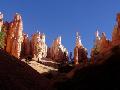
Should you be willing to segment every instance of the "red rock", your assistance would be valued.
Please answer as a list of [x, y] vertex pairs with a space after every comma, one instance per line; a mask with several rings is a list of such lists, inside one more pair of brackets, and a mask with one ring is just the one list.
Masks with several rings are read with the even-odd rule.
[[36, 33], [32, 35], [31, 46], [32, 50], [31, 48], [32, 52], [32, 54], [33, 58], [39, 58], [40, 59], [47, 56], [47, 45], [45, 43], [45, 34], [41, 34], [39, 31], [38, 33]]
[[6, 47], [6, 51], [17, 58], [20, 58], [21, 49], [21, 45], [23, 41], [23, 36], [22, 35], [23, 31], [22, 33], [23, 29], [22, 20], [21, 16], [17, 13], [16, 14], [13, 21], [11, 22], [9, 32], [8, 30], [7, 40]]
[[62, 45], [61, 40], [61, 36], [60, 36], [54, 40], [50, 49], [50, 58], [58, 62], [61, 62], [68, 61], [66, 60], [68, 56], [68, 52], [66, 48]]
[[87, 54], [87, 49], [83, 47], [80, 37], [77, 31], [76, 36], [76, 45], [74, 49], [74, 63], [77, 64], [81, 63], [82, 61], [83, 64], [87, 64], [87, 59], [88, 61]]

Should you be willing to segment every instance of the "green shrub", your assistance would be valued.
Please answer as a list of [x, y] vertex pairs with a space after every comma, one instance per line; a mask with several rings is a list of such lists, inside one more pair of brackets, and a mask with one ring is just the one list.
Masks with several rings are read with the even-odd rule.
[[3, 48], [4, 50], [5, 42], [5, 33], [4, 32], [0, 32], [0, 48]]

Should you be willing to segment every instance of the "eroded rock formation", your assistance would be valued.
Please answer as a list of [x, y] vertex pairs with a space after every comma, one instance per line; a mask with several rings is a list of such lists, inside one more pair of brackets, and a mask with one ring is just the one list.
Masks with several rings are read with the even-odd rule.
[[30, 50], [30, 40], [28, 36], [28, 34], [24, 34], [23, 37], [22, 50], [21, 54], [23, 57], [27, 57], [31, 55]]
[[96, 57], [97, 59], [101, 57], [100, 55], [105, 54], [103, 53], [109, 52], [109, 51], [111, 47], [111, 41], [107, 39], [105, 33], [103, 32], [100, 38], [99, 34], [98, 29], [96, 33], [96, 38], [94, 44], [94, 46], [91, 51], [91, 62], [93, 65], [96, 61]]
[[112, 34], [112, 46], [115, 46], [120, 44], [120, 12], [119, 14], [118, 12], [117, 17], [116, 19], [117, 23], [114, 27]]
[[80, 37], [78, 31], [76, 34], [76, 42], [74, 50], [74, 63], [77, 64], [82, 63], [87, 64], [87, 59], [88, 61], [87, 54], [87, 49], [82, 46], [84, 45], [82, 45]]
[[[68, 60], [68, 52], [66, 48], [62, 45], [61, 40], [61, 36], [57, 38], [53, 41], [52, 45], [49, 49], [47, 46], [45, 42], [45, 34], [38, 32], [34, 34], [33, 33], [31, 40], [28, 36], [28, 35], [23, 33], [23, 25], [21, 16], [17, 13], [16, 14], [13, 20], [14, 21], [8, 22], [3, 22], [3, 15], [0, 11], [0, 32], [5, 32], [5, 47], [4, 49], [9, 53], [17, 58], [19, 58], [22, 56], [24, 57], [31, 56], [34, 58], [40, 58], [38, 59], [45, 58], [47, 55], [47, 58], [50, 58], [57, 62], [67, 62]], [[120, 13], [117, 14], [116, 22], [117, 22], [112, 33], [112, 40], [108, 40], [104, 32], [103, 32], [100, 37], [99, 34], [98, 29], [96, 33], [96, 38], [94, 44], [94, 46], [91, 51], [91, 63], [95, 63], [96, 58], [100, 58], [104, 56], [103, 55], [110, 52], [111, 48], [116, 47], [114, 46], [120, 45]], [[81, 63], [86, 64], [88, 59], [87, 56], [87, 49], [82, 45], [80, 37], [78, 33], [76, 33], [76, 42], [74, 50], [74, 63], [77, 64]]]
[[99, 31], [97, 30], [95, 34], [96, 38], [94, 44], [94, 46], [91, 51], [91, 63], [94, 64], [95, 62], [95, 60], [94, 60], [97, 54], [98, 55], [100, 51], [100, 40]]
[[7, 39], [6, 47], [6, 51], [17, 58], [20, 58], [21, 50], [21, 45], [23, 41], [23, 37], [22, 32], [23, 34], [22, 30], [23, 32], [23, 25], [21, 16], [17, 13], [16, 14], [13, 21], [10, 23], [10, 28], [8, 32]]
[[118, 13], [117, 16], [116, 21], [117, 23], [114, 27], [112, 34], [112, 40], [108, 40], [106, 37], [105, 33], [102, 33], [101, 37], [98, 36], [98, 31], [97, 31], [95, 43], [93, 49], [92, 47], [91, 56], [91, 63], [95, 63], [97, 61], [95, 60], [103, 57], [103, 55], [107, 55], [106, 56], [111, 53], [111, 49], [116, 46], [119, 45], [120, 45], [120, 13]]
[[32, 54], [33, 58], [36, 58], [40, 59], [47, 56], [47, 46], [45, 42], [45, 34], [38, 32], [32, 35], [31, 46]]
[[54, 40], [50, 49], [50, 58], [58, 62], [66, 62], [68, 59], [68, 52], [66, 48], [62, 45], [61, 40], [61, 36], [60, 36]]
[[107, 39], [105, 33], [103, 31], [100, 41], [100, 53], [103, 53], [111, 48], [111, 41]]

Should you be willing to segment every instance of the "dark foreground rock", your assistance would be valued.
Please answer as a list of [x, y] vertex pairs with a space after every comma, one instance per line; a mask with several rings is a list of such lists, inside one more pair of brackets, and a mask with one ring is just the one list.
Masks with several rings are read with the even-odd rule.
[[85, 89], [90, 90], [110, 90], [108, 89], [113, 90], [119, 90], [120, 88], [120, 82], [119, 84], [120, 80], [120, 47], [115, 47], [112, 52], [113, 52], [112, 56], [111, 56], [101, 64], [97, 65], [92, 65], [87, 67], [81, 68], [83, 69], [76, 70], [75, 75], [74, 74], [73, 78], [66, 80], [68, 81], [59, 82], [55, 83], [54, 86], [57, 90], [87, 90]]
[[50, 82], [49, 80], [42, 75], [40, 74], [35, 70], [28, 65], [26, 63], [22, 62], [14, 57], [11, 56], [2, 50], [0, 50], [0, 90], [47, 90], [49, 88]]

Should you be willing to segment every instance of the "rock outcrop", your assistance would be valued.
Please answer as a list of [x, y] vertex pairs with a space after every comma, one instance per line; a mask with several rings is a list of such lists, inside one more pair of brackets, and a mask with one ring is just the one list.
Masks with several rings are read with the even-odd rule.
[[94, 45], [94, 46], [91, 51], [91, 63], [95, 63], [98, 59], [103, 58], [103, 55], [107, 55], [111, 53], [111, 49], [118, 45], [120, 45], [120, 12], [119, 14], [118, 12], [117, 17], [116, 19], [117, 23], [114, 27], [112, 34], [112, 40], [108, 40], [106, 37], [105, 33], [103, 32], [100, 38], [99, 35], [98, 30], [96, 34], [96, 39]]
[[41, 59], [42, 58], [47, 56], [47, 46], [45, 42], [45, 34], [43, 34], [39, 32], [36, 33], [32, 35], [31, 44], [31, 49], [33, 58]]
[[97, 61], [95, 60], [101, 58], [104, 53], [109, 52], [110, 48], [111, 50], [111, 45], [112, 45], [111, 41], [107, 39], [105, 33], [103, 32], [100, 38], [99, 34], [98, 29], [96, 33], [96, 38], [94, 44], [94, 46], [91, 51], [91, 64], [93, 64]]
[[68, 60], [68, 52], [66, 48], [62, 45], [61, 40], [61, 36], [60, 36], [54, 40], [50, 49], [50, 58], [58, 62], [67, 62]]
[[[63, 90], [61, 89], [68, 90], [103, 90], [107, 88], [110, 89], [108, 88], [115, 90], [113, 89], [117, 89], [119, 90], [120, 88], [119, 83], [118, 83], [120, 79], [120, 72], [119, 74], [120, 68], [120, 47], [116, 48], [115, 48], [113, 53], [115, 53], [111, 56], [105, 61], [101, 64], [100, 65], [94, 64], [96, 65], [90, 65], [86, 67], [82, 68], [78, 68], [71, 70], [75, 72], [71, 72], [72, 78], [69, 79], [65, 81], [55, 83], [55, 85], [53, 86], [57, 87], [58, 90]], [[92, 84], [91, 82], [92, 80]]]
[[107, 39], [105, 33], [103, 31], [100, 41], [100, 53], [103, 53], [111, 48], [111, 41]]
[[31, 55], [30, 50], [31, 50], [30, 45], [30, 40], [28, 36], [28, 34], [24, 34], [23, 37], [22, 49], [21, 54], [22, 57], [29, 57]]
[[[45, 90], [51, 90], [49, 89], [48, 89], [50, 84], [50, 80], [43, 75], [39, 73], [29, 65], [24, 62], [20, 61], [14, 57], [12, 56], [8, 53], [3, 50], [0, 49], [0, 90], [42, 90], [40, 89]], [[42, 70], [42, 66], [41, 68], [41, 71], [44, 70], [44, 67]]]
[[[31, 56], [34, 58], [38, 59], [38, 60], [42, 58], [47, 58], [45, 57], [52, 59], [56, 62], [65, 62], [65, 64], [68, 60], [68, 52], [66, 48], [62, 45], [61, 40], [61, 36], [57, 38], [53, 41], [52, 45], [49, 49], [49, 46], [48, 48], [45, 42], [45, 34], [37, 32], [38, 33], [33, 34], [31, 40], [28, 36], [28, 35], [23, 33], [23, 24], [21, 15], [17, 13], [16, 14], [13, 20], [14, 21], [8, 22], [3, 22], [3, 15], [0, 11], [0, 32], [5, 32], [5, 36], [4, 40], [5, 44], [3, 49], [4, 49], [10, 54], [16, 57], [16, 58], [20, 58], [23, 57], [23, 58]], [[96, 38], [94, 44], [94, 46], [91, 51], [91, 63], [95, 63], [97, 59], [100, 59], [104, 54], [106, 55], [111, 53], [111, 49], [116, 46], [119, 45], [120, 45], [120, 13], [117, 14], [116, 22], [117, 22], [112, 33], [112, 40], [108, 40], [104, 32], [103, 32], [100, 37], [99, 34], [98, 30], [96, 33]], [[88, 60], [87, 55], [87, 49], [82, 45], [80, 37], [78, 33], [76, 33], [76, 44], [74, 50], [74, 63], [77, 64], [87, 64]]]
[[94, 64], [95, 63], [95, 59], [96, 55], [98, 55], [100, 51], [100, 40], [99, 31], [97, 30], [95, 34], [96, 38], [94, 44], [94, 46], [91, 50], [91, 64]]
[[74, 50], [74, 63], [77, 64], [82, 63], [87, 64], [87, 59], [88, 61], [87, 54], [87, 49], [83, 47], [82, 43], [81, 42], [80, 36], [79, 35], [77, 31], [76, 36], [76, 42]]
[[113, 47], [120, 44], [120, 12], [119, 14], [118, 12], [117, 17], [116, 19], [117, 23], [114, 27], [112, 34], [112, 45]]
[[7, 39], [6, 47], [6, 51], [17, 58], [20, 58], [21, 50], [21, 45], [23, 41], [23, 37], [22, 32], [23, 34], [22, 30], [23, 32], [23, 25], [21, 16], [17, 13], [16, 14], [13, 21], [10, 23], [10, 28], [8, 32]]

